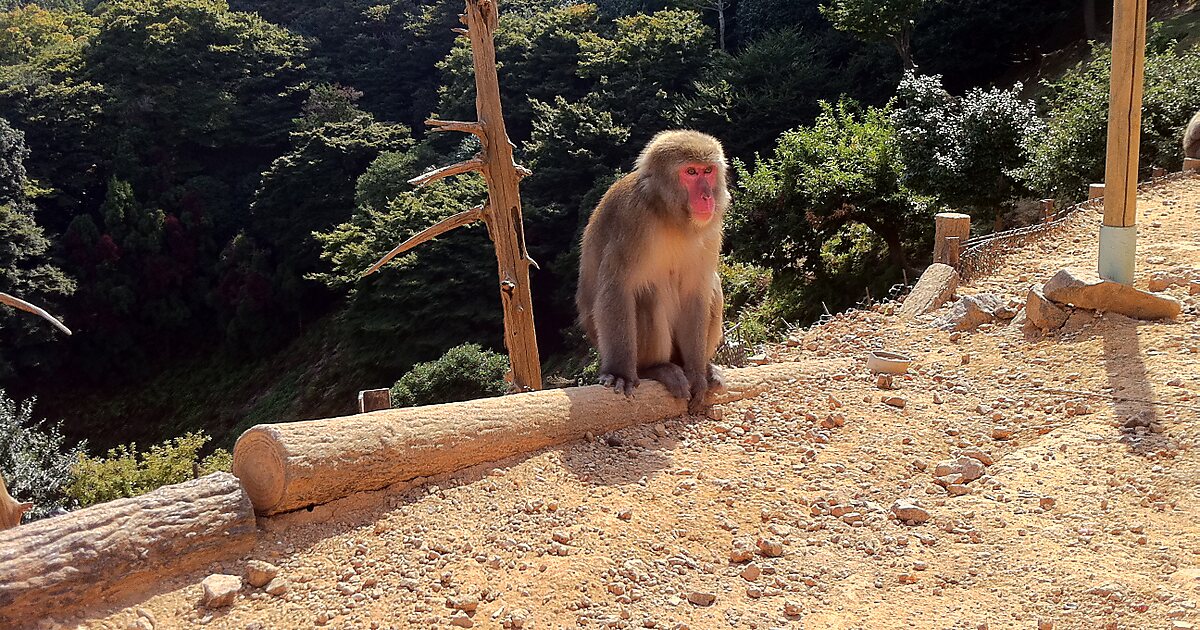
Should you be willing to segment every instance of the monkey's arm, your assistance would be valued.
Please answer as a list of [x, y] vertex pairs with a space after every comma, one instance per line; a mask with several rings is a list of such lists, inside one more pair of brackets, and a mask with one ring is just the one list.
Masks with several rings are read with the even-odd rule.
[[[600, 357], [600, 383], [630, 397], [639, 383], [637, 372], [636, 303], [634, 292], [626, 283], [626, 279], [614, 265], [601, 263], [599, 271], [598, 286], [592, 313], [597, 335], [597, 344]], [[607, 253], [603, 260], [610, 261], [620, 254]]]

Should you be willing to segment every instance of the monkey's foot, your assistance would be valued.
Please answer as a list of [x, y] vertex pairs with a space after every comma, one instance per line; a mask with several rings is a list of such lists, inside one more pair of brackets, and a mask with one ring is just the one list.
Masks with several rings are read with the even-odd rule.
[[639, 375], [660, 382], [674, 398], [690, 399], [690, 389], [688, 380], [681, 367], [671, 363], [663, 363], [639, 371]]
[[723, 373], [721, 369], [714, 365], [710, 364], [708, 372], [708, 390], [716, 392], [723, 392], [726, 388]]
[[632, 398], [634, 389], [639, 385], [638, 378], [629, 378], [609, 373], [604, 373], [600, 375], [598, 380], [599, 384], [607, 388], [612, 388], [617, 394], [623, 394], [628, 398]]

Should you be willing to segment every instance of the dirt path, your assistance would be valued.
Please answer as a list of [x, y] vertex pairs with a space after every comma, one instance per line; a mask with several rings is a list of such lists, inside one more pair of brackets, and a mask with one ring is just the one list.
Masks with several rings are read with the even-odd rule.
[[[713, 411], [713, 416], [633, 429], [547, 451], [406, 492], [380, 492], [267, 524], [252, 558], [277, 564], [289, 591], [275, 596], [247, 586], [234, 606], [213, 611], [200, 606], [202, 574], [181, 576], [162, 593], [126, 610], [96, 611], [90, 621], [62, 620], [88, 628], [408, 628], [412, 627], [553, 628], [1191, 628], [1200, 621], [1200, 380], [1200, 298], [1176, 286], [1166, 291], [1185, 302], [1184, 315], [1175, 323], [1141, 323], [1118, 316], [1075, 315], [1059, 333], [1031, 339], [1015, 326], [1001, 325], [954, 335], [877, 311], [845, 314], [772, 352], [772, 360], [803, 360], [814, 355], [861, 357], [863, 350], [884, 346], [918, 356], [914, 371], [892, 392], [880, 391], [859, 360], [852, 372], [833, 374]], [[1161, 185], [1142, 195], [1141, 278], [1158, 269], [1200, 266], [1200, 176]], [[1061, 267], [1092, 270], [1100, 215], [1089, 212], [1052, 240], [1029, 247], [963, 293], [988, 291], [1014, 299]], [[964, 451], [989, 463], [981, 477], [947, 491], [933, 477], [937, 464]], [[897, 499], [914, 499], [930, 514], [928, 523], [908, 526], [892, 519], [888, 512]], [[211, 572], [243, 573], [246, 559], [211, 567]], [[883, 394], [904, 397], [903, 410], [880, 402]]]

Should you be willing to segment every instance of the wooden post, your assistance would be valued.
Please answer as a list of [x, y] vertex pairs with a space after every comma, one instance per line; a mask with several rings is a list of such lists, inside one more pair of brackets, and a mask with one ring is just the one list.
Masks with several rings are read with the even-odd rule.
[[359, 413], [364, 413], [391, 408], [390, 389], [361, 390], [358, 395], [358, 403]]
[[957, 236], [952, 236], [945, 239], [946, 245], [946, 264], [958, 270], [960, 266], [961, 253], [962, 249], [962, 238]]
[[1052, 220], [1056, 210], [1055, 205], [1055, 199], [1042, 199], [1041, 202], [1043, 209], [1043, 222], [1049, 223]]
[[477, 122], [426, 120], [434, 132], [457, 131], [475, 134], [482, 144], [482, 152], [470, 160], [435, 170], [410, 180], [413, 185], [422, 185], [448, 176], [475, 171], [481, 173], [487, 182], [488, 200], [486, 205], [456, 214], [421, 232], [395, 248], [369, 269], [364, 275], [372, 273], [395, 256], [452, 229], [482, 218], [495, 248], [498, 265], [499, 286], [504, 316], [505, 344], [509, 354], [514, 387], [518, 392], [541, 389], [540, 359], [536, 341], [528, 268], [535, 264], [526, 251], [518, 182], [530, 172], [513, 161], [512, 143], [507, 135], [501, 107], [494, 47], [494, 32], [498, 23], [498, 12], [495, 0], [466, 0], [466, 13], [460, 18], [468, 28], [454, 31], [470, 39], [475, 71]]
[[933, 262], [947, 264], [953, 266], [957, 266], [957, 260], [951, 263], [951, 245], [948, 239], [955, 237], [959, 239], [958, 244], [961, 252], [961, 247], [969, 237], [971, 219], [969, 215], [958, 213], [938, 213], [935, 217], [935, 237]]
[[1104, 198], [1104, 218], [1100, 236], [1099, 273], [1102, 278], [1128, 285], [1132, 283], [1135, 267], [1136, 237], [1136, 205], [1146, 38], [1147, 0], [1115, 0], [1113, 22], [1112, 61], [1105, 184], [1107, 193]]

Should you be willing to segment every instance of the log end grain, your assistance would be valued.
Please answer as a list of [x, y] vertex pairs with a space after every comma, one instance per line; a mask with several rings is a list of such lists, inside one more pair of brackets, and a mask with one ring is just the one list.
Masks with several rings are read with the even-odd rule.
[[240, 437], [235, 445], [232, 468], [232, 472], [240, 481], [245, 491], [250, 498], [258, 514], [268, 514], [283, 501], [288, 482], [287, 473], [287, 455], [282, 442], [278, 437], [274, 428], [268, 425], [259, 425], [250, 429]]

